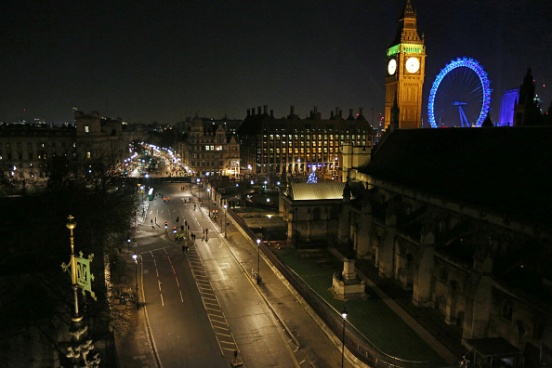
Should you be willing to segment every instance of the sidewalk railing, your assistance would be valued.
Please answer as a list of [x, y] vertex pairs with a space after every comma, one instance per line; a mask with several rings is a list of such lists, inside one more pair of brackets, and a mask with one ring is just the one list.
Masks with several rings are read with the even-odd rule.
[[[270, 261], [302, 297], [325, 324], [336, 336], [340, 336], [342, 332], [343, 322], [341, 315], [337, 312], [320, 296], [298, 275], [279, 260], [279, 259], [269, 248], [267, 244], [261, 243], [259, 247], [264, 256]], [[445, 367], [436, 362], [426, 361], [412, 361], [392, 356], [380, 350], [364, 336], [352, 326], [352, 328], [347, 329], [345, 335], [345, 346], [357, 359], [371, 367], [378, 368], [428, 368]], [[248, 228], [244, 220], [229, 209], [228, 214], [232, 219], [250, 239], [255, 244], [257, 237], [252, 230]]]
[[[343, 320], [341, 316], [298, 275], [286, 266], [269, 250], [265, 252], [264, 245], [261, 245], [261, 251], [297, 291], [328, 327], [336, 336], [341, 336], [343, 325]], [[345, 339], [345, 345], [357, 359], [372, 367], [379, 368], [434, 368], [439, 366], [437, 362], [423, 361], [414, 361], [406, 360], [388, 355], [380, 350], [359, 332], [350, 328], [346, 330]]]

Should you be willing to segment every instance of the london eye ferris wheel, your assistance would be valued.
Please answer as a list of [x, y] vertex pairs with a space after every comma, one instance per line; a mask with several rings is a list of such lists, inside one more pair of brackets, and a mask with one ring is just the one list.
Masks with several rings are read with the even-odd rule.
[[428, 120], [432, 128], [441, 127], [480, 127], [489, 111], [491, 96], [490, 82], [485, 71], [476, 60], [464, 57], [452, 61], [443, 68], [437, 76], [431, 88], [428, 100]]

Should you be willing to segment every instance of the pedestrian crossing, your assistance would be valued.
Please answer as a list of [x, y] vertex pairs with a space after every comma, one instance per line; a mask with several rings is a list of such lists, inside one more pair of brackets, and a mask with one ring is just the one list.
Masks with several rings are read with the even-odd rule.
[[188, 262], [198, 289], [209, 320], [222, 354], [225, 358], [234, 359], [239, 350], [224, 314], [213, 289], [209, 279], [204, 269], [201, 259], [194, 246], [192, 245], [187, 255]]

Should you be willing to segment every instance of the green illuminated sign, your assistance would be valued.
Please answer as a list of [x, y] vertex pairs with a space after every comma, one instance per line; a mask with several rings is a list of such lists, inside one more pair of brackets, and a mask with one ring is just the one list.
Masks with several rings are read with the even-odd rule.
[[389, 57], [398, 53], [399, 53], [400, 48], [400, 44], [393, 46], [389, 48], [388, 48], [387, 52], [387, 56]]
[[422, 44], [398, 44], [388, 48], [387, 52], [387, 56], [390, 57], [401, 52], [409, 54], [410, 53], [423, 53], [424, 49], [424, 45]]

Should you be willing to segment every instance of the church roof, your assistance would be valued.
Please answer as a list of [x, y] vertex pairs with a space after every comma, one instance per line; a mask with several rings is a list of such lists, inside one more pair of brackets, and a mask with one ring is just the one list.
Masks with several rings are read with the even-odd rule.
[[343, 191], [346, 183], [338, 182], [325, 182], [323, 183], [308, 184], [306, 183], [291, 183], [291, 195], [294, 200], [320, 200], [343, 199]]
[[391, 132], [374, 153], [371, 162], [359, 171], [380, 179], [414, 189], [418, 191], [504, 214], [511, 218], [529, 220], [533, 223], [552, 225], [550, 213], [552, 206], [552, 127], [496, 127], [492, 128], [401, 129]]

